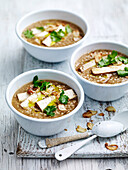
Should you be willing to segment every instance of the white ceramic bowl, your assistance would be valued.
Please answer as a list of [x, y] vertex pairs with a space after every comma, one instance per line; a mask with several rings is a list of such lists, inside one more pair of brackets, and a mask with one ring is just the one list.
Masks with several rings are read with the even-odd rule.
[[[38, 70], [34, 70], [23, 73], [18, 76], [11, 81], [6, 91], [6, 99], [7, 103], [10, 108], [14, 113], [16, 118], [19, 123], [24, 129], [32, 134], [40, 136], [48, 136], [56, 134], [62, 131], [66, 128], [67, 128], [70, 122], [70, 118], [80, 109], [83, 103], [84, 99], [84, 93], [83, 89], [77, 80], [67, 74], [56, 70], [46, 69], [36, 69]], [[50, 119], [39, 119], [30, 117], [23, 114], [16, 110], [12, 105], [12, 98], [17, 89], [18, 89], [25, 84], [32, 81], [32, 80], [35, 75], [39, 75], [39, 79], [43, 79], [56, 80], [64, 83], [68, 85], [75, 90], [76, 93], [78, 97], [78, 101], [79, 101], [77, 106], [73, 111], [68, 114], [58, 118]]]
[[[87, 37], [88, 29], [87, 22], [81, 17], [71, 12], [60, 10], [44, 10], [46, 11], [40, 10], [42, 11], [38, 11], [32, 12], [26, 15], [19, 20], [16, 26], [16, 33], [19, 39], [22, 41], [23, 45], [25, 48], [31, 55], [40, 60], [48, 62], [60, 62], [65, 60], [69, 58], [74, 50], [81, 45], [86, 38]], [[71, 45], [63, 47], [49, 47], [41, 47], [37, 45], [32, 44], [28, 42], [21, 37], [22, 31], [29, 25], [35, 22], [42, 20], [46, 20], [47, 19], [56, 19], [65, 20], [70, 22], [75, 23], [82, 29], [85, 34], [85, 36], [79, 41]]]
[[113, 42], [95, 42], [97, 43], [92, 43], [79, 48], [73, 54], [71, 58], [70, 64], [73, 72], [76, 76], [79, 81], [84, 89], [85, 94], [91, 98], [96, 100], [103, 101], [112, 101], [120, 98], [128, 92], [128, 81], [118, 84], [110, 85], [112, 84], [100, 84], [89, 81], [85, 79], [76, 72], [75, 67], [75, 62], [84, 54], [98, 49], [102, 49], [115, 50], [124, 54], [128, 55], [128, 46], [121, 44]]

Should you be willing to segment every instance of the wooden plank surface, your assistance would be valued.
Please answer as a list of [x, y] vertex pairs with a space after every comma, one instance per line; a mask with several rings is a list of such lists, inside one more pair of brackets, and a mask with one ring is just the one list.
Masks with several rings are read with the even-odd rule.
[[[0, 169], [5, 170], [40, 170], [38, 169], [47, 170], [52, 170], [56, 169], [67, 170], [71, 169], [78, 170], [76, 169], [87, 170], [111, 169], [114, 170], [127, 170], [128, 164], [128, 158], [100, 159], [69, 159], [63, 162], [59, 162], [54, 159], [34, 159], [16, 158], [16, 145], [17, 139], [18, 125], [15, 119], [13, 113], [9, 109], [6, 104], [5, 99], [5, 91], [9, 82], [16, 76], [21, 73], [28, 70], [39, 68], [53, 68], [67, 72], [70, 70], [68, 61], [58, 64], [50, 64], [38, 61], [29, 55], [23, 48], [21, 42], [17, 38], [15, 32], [15, 25], [18, 19], [25, 14], [33, 10], [54, 8], [65, 9], [73, 11], [85, 17], [88, 21], [90, 28], [90, 33], [87, 42], [91, 42], [104, 39], [110, 40], [114, 40], [120, 42], [128, 44], [128, 22], [128, 0], [87, 0], [62, 0], [64, 1], [56, 0], [35, 0], [27, 1], [23, 0], [18, 1], [16, 0], [10, 1], [10, 0], [1, 1], [0, 10], [0, 23], [1, 21], [0, 34], [1, 39], [0, 46], [0, 53], [1, 51], [0, 60], [0, 97], [1, 103], [0, 107], [1, 111], [0, 118]], [[127, 104], [126, 106], [127, 98], [124, 103], [117, 103], [122, 109], [124, 105], [127, 109]], [[88, 98], [87, 104], [92, 101]]]

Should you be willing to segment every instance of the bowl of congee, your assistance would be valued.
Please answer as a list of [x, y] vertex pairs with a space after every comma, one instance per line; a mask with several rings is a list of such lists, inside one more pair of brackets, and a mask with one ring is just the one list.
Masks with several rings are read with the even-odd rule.
[[21, 126], [27, 131], [32, 134], [40, 136], [48, 136], [56, 134], [62, 131], [68, 127], [71, 119], [76, 112], [80, 109], [83, 103], [84, 99], [84, 93], [83, 89], [77, 80], [67, 74], [60, 71], [53, 70], [49, 69], [38, 69], [36, 70], [32, 70], [21, 74], [12, 80], [8, 86], [6, 93], [6, 99], [7, 103], [10, 108], [14, 113], [15, 117]]
[[71, 12], [60, 10], [43, 10], [39, 11], [31, 12], [20, 19], [16, 25], [16, 33], [18, 37], [22, 42], [25, 49], [34, 57], [40, 60], [48, 62], [60, 62], [65, 60], [69, 58], [74, 50], [81, 45], [86, 38], [87, 37], [88, 29], [87, 22], [83, 18], [78, 15]]
[[125, 45], [120, 43], [112, 42], [95, 42], [97, 43], [92, 43], [79, 48], [74, 52], [71, 58], [70, 64], [73, 72], [74, 73], [84, 89], [85, 94], [91, 98], [96, 100], [103, 101], [112, 101], [120, 98], [125, 95], [128, 91], [128, 46]]

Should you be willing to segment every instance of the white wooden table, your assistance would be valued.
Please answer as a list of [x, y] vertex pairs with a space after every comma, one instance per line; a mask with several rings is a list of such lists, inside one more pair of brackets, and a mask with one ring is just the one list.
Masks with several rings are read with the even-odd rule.
[[[65, 9], [78, 13], [83, 16], [87, 19], [90, 27], [90, 33], [88, 39], [86, 43], [98, 40], [114, 40], [128, 44], [128, 0], [78, 0], [80, 1], [74, 0], [34, 0], [28, 1], [24, 0], [20, 1], [14, 0], [2, 0], [0, 7], [0, 24], [1, 22], [0, 31], [0, 96], [0, 111], [1, 109], [0, 118], [0, 170], [40, 170], [38, 169], [47, 170], [59, 170], [57, 169], [66, 170], [64, 169], [71, 170], [69, 169], [78, 170], [104, 170], [108, 169], [117, 170], [128, 170], [128, 158], [104, 159], [69, 159], [63, 162], [59, 162], [54, 159], [32, 159], [16, 158], [16, 145], [17, 137], [18, 125], [12, 113], [7, 106], [5, 100], [5, 91], [9, 82], [16, 76], [21, 73], [28, 70], [39, 68], [53, 68], [60, 70], [64, 70], [66, 65], [68, 64], [68, 61], [58, 64], [50, 64], [38, 61], [29, 55], [23, 48], [21, 42], [17, 38], [15, 32], [15, 25], [17, 20], [22, 16], [28, 12], [33, 10], [54, 8]], [[70, 68], [69, 67], [64, 72], [68, 72]]]

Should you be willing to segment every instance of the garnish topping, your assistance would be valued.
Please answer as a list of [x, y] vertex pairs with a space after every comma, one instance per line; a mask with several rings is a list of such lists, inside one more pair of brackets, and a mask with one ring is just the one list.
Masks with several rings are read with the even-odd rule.
[[62, 90], [62, 92], [60, 94], [59, 101], [63, 104], [67, 104], [68, 103], [68, 99], [69, 97], [65, 95], [64, 94], [64, 90]]
[[67, 24], [65, 28], [66, 34], [68, 34], [72, 32], [72, 31], [71, 27], [68, 25]]
[[34, 88], [35, 87], [40, 87], [40, 91], [41, 91], [45, 90], [46, 92], [47, 88], [49, 88], [52, 84], [52, 83], [41, 80], [38, 80], [38, 76], [36, 75], [33, 79]]
[[107, 66], [111, 64], [116, 63], [118, 61], [115, 57], [119, 54], [117, 52], [113, 50], [111, 54], [110, 55], [109, 54], [107, 58], [103, 59], [103, 58], [99, 61], [98, 65], [101, 67]]
[[120, 77], [123, 77], [128, 76], [128, 67], [124, 67], [126, 68], [123, 70], [118, 70], [117, 73]]
[[38, 30], [43, 31], [44, 31], [44, 27], [36, 27]]
[[55, 111], [57, 108], [54, 106], [47, 106], [44, 110], [44, 111], [47, 115], [48, 116], [54, 116], [56, 114], [52, 111]]
[[25, 33], [22, 34], [24, 34], [26, 38], [33, 38], [34, 36], [32, 32], [33, 31], [27, 30], [23, 32]]

